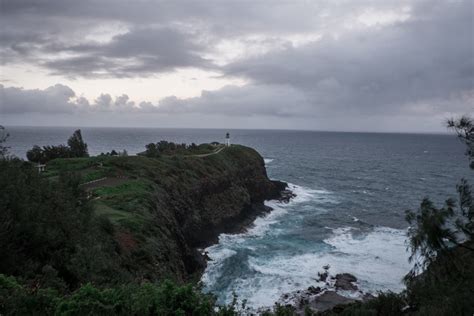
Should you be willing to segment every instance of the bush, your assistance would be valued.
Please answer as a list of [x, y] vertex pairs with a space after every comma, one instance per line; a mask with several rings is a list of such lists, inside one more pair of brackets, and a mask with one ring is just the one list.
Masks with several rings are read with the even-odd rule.
[[29, 289], [19, 284], [15, 278], [0, 274], [0, 314], [5, 315], [125, 315], [193, 315], [197, 316], [218, 315], [237, 315], [236, 312], [226, 307], [216, 306], [214, 297], [203, 293], [189, 285], [178, 285], [170, 281], [165, 281], [159, 284], [151, 283], [145, 283], [140, 285], [132, 284], [111, 288], [100, 289], [89, 283], [84, 285], [69, 295], [60, 295], [57, 291], [49, 289], [37, 290]]

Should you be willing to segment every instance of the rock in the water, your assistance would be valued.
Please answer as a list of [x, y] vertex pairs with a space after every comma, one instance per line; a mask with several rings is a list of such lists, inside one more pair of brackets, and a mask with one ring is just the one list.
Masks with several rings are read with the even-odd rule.
[[[341, 295], [333, 291], [326, 291], [321, 295], [314, 298], [307, 306], [314, 311], [325, 311], [333, 308], [338, 305], [350, 303], [355, 301], [354, 299], [348, 298]], [[297, 311], [299, 315], [304, 315], [304, 309]]]
[[326, 280], [328, 276], [328, 272], [326, 271], [322, 273], [320, 272], [318, 272], [318, 281], [325, 282], [326, 282]]
[[308, 286], [307, 292], [311, 294], [317, 294], [321, 292], [321, 288], [319, 287], [310, 286], [309, 288]]
[[355, 291], [359, 288], [352, 282], [357, 282], [357, 278], [351, 274], [347, 273], [343, 273], [341, 274], [337, 274], [335, 278], [336, 280], [335, 285], [336, 289], [341, 290]]
[[279, 201], [284, 203], [288, 203], [292, 198], [296, 197], [296, 193], [295, 195], [291, 190], [282, 190], [284, 191], [280, 191], [280, 194]]

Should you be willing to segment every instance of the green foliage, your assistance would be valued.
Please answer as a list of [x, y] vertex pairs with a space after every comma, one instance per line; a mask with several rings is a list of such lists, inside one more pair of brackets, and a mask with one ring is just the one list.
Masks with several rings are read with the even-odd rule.
[[88, 157], [88, 150], [87, 145], [83, 140], [80, 128], [73, 133], [73, 134], [68, 140], [68, 144], [71, 154], [72, 157]]
[[88, 157], [87, 144], [83, 142], [82, 136], [80, 130], [76, 130], [73, 135], [69, 138], [68, 142], [68, 146], [63, 145], [51, 146], [43, 146], [42, 148], [36, 145], [28, 151], [26, 155], [28, 160], [32, 162], [39, 163], [43, 164], [52, 160], [60, 158]]
[[[0, 246], [2, 250], [0, 273], [15, 276], [22, 288], [10, 289], [0, 310], [0, 314], [34, 314], [33, 307], [37, 305], [36, 314], [105, 314], [140, 315], [147, 314], [170, 315], [237, 315], [237, 307], [233, 305], [220, 307], [215, 305], [212, 297], [203, 294], [193, 286], [157, 283], [166, 276], [184, 283], [190, 275], [198, 273], [202, 267], [183, 230], [190, 220], [208, 222], [200, 202], [203, 196], [219, 196], [214, 193], [216, 187], [226, 190], [230, 187], [229, 174], [245, 181], [252, 180], [251, 174], [261, 174], [261, 157], [254, 151], [244, 147], [234, 146], [214, 155], [202, 157], [185, 154], [162, 155], [158, 158], [114, 156], [56, 159], [49, 162], [46, 173], [39, 174], [33, 166], [20, 160], [7, 160], [0, 168]], [[211, 205], [237, 202], [247, 203], [248, 193], [243, 186], [231, 189], [227, 199], [219, 199], [205, 202]], [[79, 185], [87, 180], [107, 176], [110, 181], [103, 185]], [[188, 152], [215, 151], [215, 146], [196, 146]], [[137, 285], [145, 280], [151, 282]]]
[[474, 124], [472, 120], [469, 116], [463, 116], [458, 119], [449, 119], [447, 122], [447, 126], [455, 131], [461, 141], [467, 146], [466, 155], [468, 156], [470, 163], [470, 168], [474, 170]]
[[160, 152], [157, 145], [153, 143], [151, 143], [144, 146], [146, 147], [145, 156], [151, 158], [156, 158], [160, 156]]
[[150, 184], [143, 180], [130, 180], [126, 182], [115, 186], [100, 187], [94, 190], [95, 193], [100, 196], [109, 195], [120, 195], [129, 194], [138, 195], [142, 195], [146, 194], [149, 190]]
[[2, 159], [7, 158], [9, 146], [8, 148], [5, 144], [9, 136], [4, 127], [5, 126], [0, 125], [0, 159]]
[[123, 285], [112, 288], [99, 289], [90, 283], [85, 284], [69, 295], [62, 295], [56, 291], [49, 289], [39, 291], [22, 286], [13, 278], [0, 274], [0, 314], [5, 315], [62, 315], [66, 316], [79, 315], [187, 315], [204, 316], [213, 315], [230, 316], [238, 314], [226, 307], [216, 306], [214, 296], [204, 294], [199, 290], [190, 285], [178, 285], [170, 281], [164, 281], [160, 283], [144, 283], [140, 285], [133, 284]]
[[0, 249], [2, 249], [2, 257], [0, 261], [0, 273], [21, 276], [41, 286], [51, 286], [58, 289], [73, 288], [86, 280], [102, 280], [114, 271], [114, 279], [118, 280], [122, 274], [117, 271], [113, 241], [94, 216], [85, 192], [79, 187], [80, 179], [73, 173], [60, 174], [57, 182], [41, 178], [30, 164], [17, 159], [0, 160]]
[[[406, 218], [410, 226], [408, 233], [409, 248], [411, 252], [410, 261], [414, 263], [414, 267], [405, 278], [406, 283], [412, 281], [417, 274], [422, 271], [430, 264], [436, 260], [437, 256], [447, 251], [452, 245], [456, 245], [467, 248], [472, 251], [474, 250], [462, 244], [465, 239], [471, 240], [474, 233], [474, 205], [470, 187], [466, 180], [463, 178], [457, 188], [459, 196], [459, 201], [458, 205], [453, 199], [446, 200], [445, 205], [441, 208], [436, 208], [430, 200], [425, 198], [422, 202], [418, 212], [406, 211]], [[454, 129], [461, 141], [465, 143], [468, 148], [467, 153], [471, 162], [470, 167], [474, 168], [473, 162], [474, 154], [473, 148], [474, 144], [474, 125], [469, 117], [464, 116], [457, 120], [448, 120], [448, 127]]]
[[296, 309], [292, 306], [287, 306], [276, 303], [272, 311], [266, 311], [262, 313], [262, 316], [292, 316], [296, 315], [295, 310]]
[[156, 158], [161, 156], [159, 155], [203, 155], [212, 153], [216, 148], [217, 145], [205, 144], [196, 145], [195, 143], [188, 145], [184, 143], [178, 144], [162, 140], [157, 143], [151, 143], [146, 145], [146, 150], [143, 155], [150, 158]]
[[410, 262], [414, 262], [414, 267], [405, 279], [409, 280], [416, 276], [419, 272], [423, 271], [429, 264], [435, 260], [438, 253], [447, 250], [451, 242], [456, 241], [456, 236], [448, 225], [449, 221], [454, 215], [455, 201], [449, 199], [445, 202], [445, 206], [439, 209], [435, 207], [429, 199], [425, 198], [422, 202], [417, 213], [410, 211], [406, 211], [406, 219], [411, 226], [408, 231], [409, 248], [411, 252], [410, 258]]
[[474, 234], [474, 206], [471, 187], [465, 179], [461, 179], [461, 182], [457, 185], [457, 189], [459, 196], [459, 215], [456, 220], [456, 226], [468, 239], [473, 240]]
[[53, 146], [43, 146], [42, 148], [36, 145], [32, 149], [27, 152], [27, 159], [32, 162], [41, 163], [43, 164], [51, 160], [59, 158], [68, 158], [73, 157], [69, 147], [63, 145]]
[[114, 149], [110, 152], [103, 153], [103, 152], [98, 156], [128, 156], [128, 152], [124, 149], [122, 152], [118, 152]]

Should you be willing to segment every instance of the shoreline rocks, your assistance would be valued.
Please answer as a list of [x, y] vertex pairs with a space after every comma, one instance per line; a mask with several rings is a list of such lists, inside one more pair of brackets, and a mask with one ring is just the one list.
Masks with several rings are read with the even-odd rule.
[[323, 272], [318, 273], [317, 284], [310, 286], [305, 290], [298, 290], [290, 293], [286, 293], [275, 303], [284, 306], [292, 306], [295, 310], [295, 315], [305, 315], [305, 309], [308, 308], [315, 312], [322, 312], [332, 309], [338, 305], [351, 303], [357, 301], [365, 301], [374, 297], [369, 293], [365, 293], [358, 288], [357, 283], [357, 278], [353, 275], [349, 273], [341, 273], [334, 276], [329, 276], [328, 268]]
[[343, 273], [341, 274], [337, 274], [335, 277], [335, 288], [339, 290], [354, 291], [358, 290], [357, 284], [356, 286], [353, 282], [357, 282], [357, 278], [354, 276], [348, 273]]

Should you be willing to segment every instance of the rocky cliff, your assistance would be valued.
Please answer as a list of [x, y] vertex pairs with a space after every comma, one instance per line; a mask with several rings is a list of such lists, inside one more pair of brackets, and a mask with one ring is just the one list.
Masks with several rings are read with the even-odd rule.
[[248, 225], [259, 215], [270, 210], [264, 204], [265, 200], [282, 198], [281, 192], [285, 190], [287, 184], [277, 181], [271, 181], [267, 175], [263, 158], [252, 148], [235, 145], [216, 154], [203, 157], [188, 155], [166, 155], [156, 158], [149, 158], [140, 156], [126, 157], [96, 157], [53, 161], [48, 167], [48, 175], [53, 177], [62, 171], [80, 172], [85, 180], [90, 181], [82, 187], [88, 191], [97, 216], [104, 222], [115, 245], [115, 251], [109, 255], [119, 266], [119, 271], [126, 279], [155, 281], [164, 278], [184, 280], [199, 276], [205, 267], [205, 259], [198, 249], [216, 242], [219, 234], [223, 232], [238, 232]]

